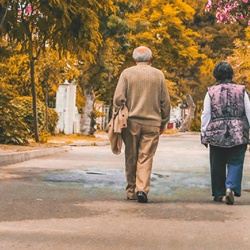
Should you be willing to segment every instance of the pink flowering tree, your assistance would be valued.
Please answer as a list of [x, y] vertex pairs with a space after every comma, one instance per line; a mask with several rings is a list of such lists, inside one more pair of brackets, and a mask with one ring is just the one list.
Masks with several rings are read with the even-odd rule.
[[238, 21], [244, 19], [248, 21], [248, 25], [250, 25], [250, 0], [218, 0], [216, 1], [208, 0], [205, 10], [207, 11], [211, 11], [213, 7], [213, 4], [218, 6], [215, 7], [217, 12], [216, 13], [217, 22], [220, 23], [226, 24]]

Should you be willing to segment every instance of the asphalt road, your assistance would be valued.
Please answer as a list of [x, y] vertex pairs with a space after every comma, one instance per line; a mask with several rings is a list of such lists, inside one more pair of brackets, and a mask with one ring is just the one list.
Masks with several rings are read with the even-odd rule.
[[149, 203], [145, 204], [126, 200], [125, 188], [124, 157], [123, 151], [120, 155], [111, 154], [110, 146], [94, 146], [72, 147], [66, 152], [7, 166], [0, 168], [0, 249], [30, 249], [73, 250], [77, 249], [96, 250], [128, 250], [188, 249], [211, 250], [250, 250], [250, 153], [246, 152], [242, 190], [242, 197], [236, 198], [234, 206], [213, 202], [211, 198], [208, 150], [200, 144], [198, 134], [187, 134], [183, 133], [176, 135], [165, 135], [161, 137], [158, 149], [154, 159], [149, 197]]

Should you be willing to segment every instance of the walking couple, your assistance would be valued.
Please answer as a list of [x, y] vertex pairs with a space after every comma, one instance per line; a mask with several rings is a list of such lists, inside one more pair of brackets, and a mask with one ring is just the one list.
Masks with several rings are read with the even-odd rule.
[[[124, 70], [121, 74], [114, 94], [113, 103], [116, 111], [121, 110], [125, 105], [128, 112], [126, 124], [122, 123], [121, 138], [125, 145], [125, 168], [127, 184], [126, 189], [127, 199], [132, 200], [137, 200], [142, 203], [147, 203], [150, 186], [150, 178], [153, 160], [159, 141], [159, 137], [164, 131], [166, 125], [169, 121], [170, 117], [170, 99], [165, 77], [162, 71], [151, 66], [151, 62], [153, 57], [150, 49], [144, 46], [141, 46], [134, 49], [133, 54], [133, 58], [136, 64]], [[223, 197], [226, 196], [226, 204], [230, 205], [234, 204], [234, 196], [241, 196], [241, 187], [243, 164], [249, 136], [250, 112], [250, 106], [249, 99], [244, 86], [235, 84], [232, 80], [233, 76], [233, 70], [229, 64], [225, 62], [220, 62], [215, 66], [213, 74], [216, 80], [216, 84], [208, 88], [204, 101], [204, 107], [201, 119], [201, 143], [207, 146], [209, 143], [212, 190], [212, 196], [214, 196], [214, 201], [223, 201]]]

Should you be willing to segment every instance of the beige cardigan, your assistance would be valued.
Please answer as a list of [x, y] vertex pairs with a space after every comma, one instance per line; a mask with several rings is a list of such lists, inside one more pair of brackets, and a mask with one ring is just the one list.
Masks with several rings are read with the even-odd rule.
[[120, 108], [125, 102], [129, 112], [129, 120], [141, 124], [145, 125], [150, 126], [164, 127], [170, 118], [170, 99], [168, 90], [163, 72], [147, 64], [148, 63], [137, 63], [137, 65], [126, 69], [121, 73], [114, 95], [113, 99], [113, 103], [115, 108]]
[[122, 143], [122, 134], [121, 136], [122, 129], [127, 127], [128, 111], [127, 107], [124, 105], [116, 112], [114, 112], [114, 114], [110, 121], [105, 130], [108, 134], [108, 137], [111, 144], [111, 149], [114, 154], [119, 154], [121, 153]]

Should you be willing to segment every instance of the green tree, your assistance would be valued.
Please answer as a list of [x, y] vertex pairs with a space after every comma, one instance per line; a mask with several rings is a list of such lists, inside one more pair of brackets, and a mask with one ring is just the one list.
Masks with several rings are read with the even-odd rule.
[[[46, 109], [46, 128], [49, 132], [49, 111], [48, 107], [50, 106], [54, 107], [55, 103], [56, 92], [59, 84], [64, 82], [66, 78], [70, 80], [76, 79], [79, 74], [79, 71], [75, 65], [77, 61], [74, 55], [72, 57], [69, 53], [65, 53], [63, 57], [60, 57], [59, 52], [48, 47], [44, 52], [39, 58], [36, 63], [36, 67], [35, 78], [39, 80], [36, 83], [36, 87], [38, 100], [44, 102]], [[19, 46], [12, 52], [12, 55], [8, 58], [4, 58], [0, 64], [0, 70], [1, 80], [10, 86], [11, 86], [14, 96], [24, 96], [28, 97], [32, 96], [31, 90], [31, 86], [29, 70], [29, 62], [28, 55], [24, 53], [20, 53]], [[32, 133], [34, 135], [34, 129]]]
[[85, 1], [77, 0], [68, 2], [67, 0], [58, 1], [50, 0], [38, 0], [28, 1], [24, 0], [12, 1], [1, 1], [0, 2], [1, 9], [5, 9], [4, 13], [8, 13], [2, 16], [1, 24], [2, 22], [1, 30], [3, 34], [7, 34], [8, 43], [16, 43], [21, 42], [22, 46], [22, 50], [29, 54], [30, 74], [30, 79], [32, 88], [33, 106], [34, 118], [35, 140], [39, 141], [37, 121], [37, 97], [35, 79], [35, 63], [44, 49], [48, 46], [59, 49], [59, 51], [65, 50], [77, 52], [87, 61], [93, 62], [95, 53], [97, 52], [97, 48], [101, 43], [101, 37], [99, 31], [99, 21], [96, 14], [100, 9], [107, 10], [112, 7], [112, 1]]
[[199, 46], [199, 52], [207, 56], [201, 60], [198, 60], [194, 69], [193, 73], [193, 77], [194, 81], [198, 83], [193, 94], [194, 100], [196, 102], [203, 100], [208, 87], [214, 83], [214, 79], [212, 75], [212, 72], [215, 64], [220, 61], [225, 61], [227, 57], [231, 55], [233, 51], [234, 47], [234, 40], [238, 38], [240, 39], [244, 39], [244, 26], [240, 25], [239, 23], [235, 23], [231, 25], [222, 25], [217, 23], [214, 12], [204, 12], [204, 8], [207, 0], [197, 1], [188, 0], [187, 2], [195, 9], [195, 13], [193, 21], [187, 25], [199, 34], [195, 39]]
[[39, 99], [44, 102], [46, 109], [46, 114], [45, 118], [46, 122], [46, 129], [49, 130], [49, 125], [48, 121], [50, 117], [49, 116], [48, 107], [55, 107], [56, 99], [55, 99], [59, 84], [63, 84], [66, 80], [70, 82], [76, 80], [80, 73], [76, 65], [77, 63], [77, 59], [75, 55], [71, 55], [69, 52], [65, 52], [63, 56], [59, 55], [58, 50], [51, 49], [50, 47], [47, 47], [43, 54], [38, 58], [36, 66], [36, 76], [38, 80], [37, 89], [39, 94]]
[[234, 79], [233, 79], [236, 83], [245, 85], [248, 91], [250, 91], [250, 73], [249, 75], [250, 69], [250, 30], [248, 27], [246, 30], [246, 37], [244, 40], [236, 39], [235, 42], [235, 47], [232, 55], [227, 58], [227, 60], [232, 66], [234, 70]]
[[104, 10], [100, 10], [97, 14], [100, 22], [99, 31], [102, 37], [102, 45], [99, 47], [93, 62], [86, 62], [83, 57], [79, 60], [83, 63], [78, 65], [82, 73], [78, 80], [84, 94], [85, 104], [82, 110], [82, 124], [81, 131], [83, 135], [93, 134], [94, 129], [93, 129], [95, 114], [97, 113], [95, 110], [95, 103], [97, 99], [106, 103], [112, 105], [112, 97], [120, 71], [124, 63], [126, 57], [127, 49], [129, 46], [129, 41], [128, 34], [131, 30], [125, 18], [125, 13], [133, 10], [133, 4], [138, 1], [135, 1], [118, 0], [113, 2], [115, 7], [107, 12]]
[[225, 60], [227, 56], [231, 54], [234, 47], [234, 40], [237, 38], [243, 39], [245, 37], [244, 32], [245, 26], [239, 23], [233, 23], [230, 25], [222, 25], [217, 22], [214, 11], [208, 12], [204, 12], [204, 7], [207, 1], [208, 0], [195, 1], [189, 0], [187, 1], [195, 10], [195, 15], [193, 21], [189, 25], [192, 29], [196, 31], [199, 35], [196, 40], [200, 46], [201, 52], [207, 55], [207, 57], [212, 59], [216, 61]]

